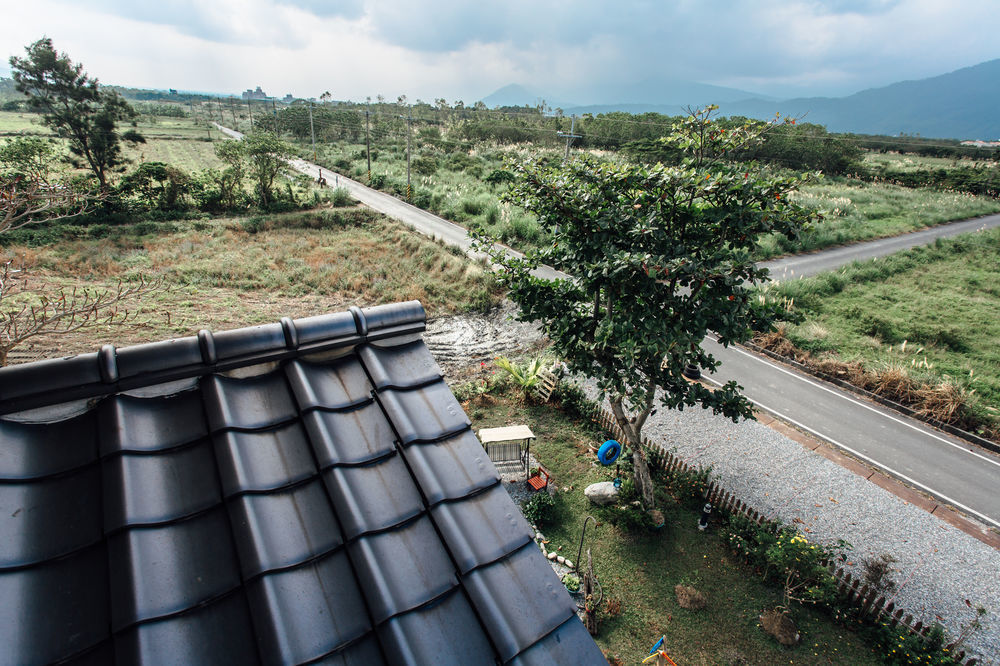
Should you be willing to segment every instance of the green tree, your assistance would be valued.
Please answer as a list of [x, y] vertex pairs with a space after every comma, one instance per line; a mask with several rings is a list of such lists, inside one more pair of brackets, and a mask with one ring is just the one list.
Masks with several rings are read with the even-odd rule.
[[256, 185], [256, 193], [262, 207], [269, 205], [273, 198], [273, 186], [275, 178], [286, 165], [288, 159], [292, 157], [294, 152], [291, 146], [272, 133], [259, 131], [247, 135], [244, 140], [249, 175]]
[[[540, 224], [554, 235], [552, 245], [514, 259], [482, 238], [480, 245], [500, 268], [501, 280], [520, 309], [520, 319], [540, 322], [558, 355], [565, 359], [571, 371], [592, 378], [605, 396], [632, 452], [636, 485], [647, 508], [653, 505], [653, 489], [641, 443], [641, 431], [657, 400], [670, 409], [700, 404], [732, 419], [753, 418], [751, 406], [733, 381], [714, 391], [684, 378], [683, 370], [689, 363], [712, 372], [719, 364], [701, 345], [711, 330], [723, 345], [747, 340], [753, 331], [772, 327], [780, 307], [754, 297], [753, 286], [767, 279], [767, 271], [754, 265], [750, 254], [760, 236], [776, 231], [795, 237], [811, 215], [788, 200], [788, 195], [804, 177], [775, 177], [755, 165], [728, 161], [731, 154], [759, 141], [768, 126], [751, 122], [726, 130], [710, 119], [711, 107], [674, 124], [674, 133], [663, 140], [685, 152], [679, 166], [641, 166], [598, 162], [585, 156], [557, 166], [534, 160], [514, 167], [518, 177], [507, 198], [537, 215]], [[543, 262], [574, 277], [552, 280], [532, 276], [529, 272]]]
[[123, 141], [133, 143], [145, 141], [135, 129], [119, 132], [118, 123], [131, 122], [134, 127], [137, 113], [117, 92], [103, 89], [83, 71], [82, 65], [73, 63], [67, 54], [56, 53], [50, 38], [43, 38], [25, 48], [26, 58], [11, 57], [9, 61], [17, 90], [27, 95], [30, 108], [43, 112], [43, 121], [60, 136], [68, 139], [70, 151], [83, 160], [99, 181], [102, 193], [108, 191], [109, 172], [125, 161], [121, 145]]
[[209, 175], [218, 188], [221, 205], [227, 209], [233, 209], [244, 195], [243, 185], [246, 175], [247, 168], [246, 159], [246, 146], [244, 142], [233, 140], [227, 140], [216, 144], [215, 149], [216, 156], [226, 165], [221, 171], [212, 170]]
[[0, 146], [0, 167], [6, 176], [12, 178], [18, 177], [32, 181], [42, 181], [47, 180], [56, 160], [56, 151], [51, 139], [47, 140], [41, 137], [25, 136], [11, 138]]
[[119, 282], [115, 288], [50, 289], [32, 279], [22, 260], [15, 257], [10, 247], [3, 248], [5, 233], [31, 224], [44, 224], [74, 217], [94, 209], [107, 195], [94, 191], [91, 180], [85, 183], [77, 182], [54, 170], [45, 158], [51, 155], [51, 144], [16, 137], [0, 146], [0, 366], [6, 365], [9, 352], [21, 343], [40, 335], [58, 335], [97, 325], [128, 325], [137, 322], [137, 312], [125, 307], [160, 286], [141, 278], [131, 283]]

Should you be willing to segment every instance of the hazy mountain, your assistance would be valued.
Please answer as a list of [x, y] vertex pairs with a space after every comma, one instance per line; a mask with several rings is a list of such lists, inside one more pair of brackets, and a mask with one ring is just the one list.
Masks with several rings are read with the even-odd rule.
[[538, 91], [529, 89], [521, 85], [511, 84], [499, 89], [483, 99], [484, 104], [489, 108], [508, 106], [527, 106], [534, 107], [544, 101], [546, 105], [552, 108], [565, 108], [576, 104], [556, 100]]
[[637, 84], [622, 84], [604, 88], [599, 95], [582, 91], [571, 96], [577, 100], [588, 100], [587, 105], [558, 103], [541, 93], [516, 85], [506, 86], [483, 100], [488, 106], [536, 104], [543, 98], [551, 108], [561, 107], [567, 114], [599, 113], [622, 111], [634, 113], [657, 112], [669, 115], [680, 115], [687, 107], [698, 108], [711, 103], [720, 104], [720, 113], [770, 119], [779, 111], [783, 116], [802, 117], [803, 121], [825, 125], [830, 131], [896, 135], [900, 133], [917, 134], [928, 137], [995, 140], [1000, 138], [1000, 58], [931, 78], [901, 82], [839, 98], [819, 97], [778, 101], [736, 89], [679, 81], [648, 81]]
[[489, 107], [535, 105], [543, 99], [550, 108], [561, 108], [568, 113], [597, 113], [620, 110], [638, 113], [655, 110], [675, 115], [682, 113], [685, 108], [727, 103], [754, 98], [768, 99], [753, 93], [736, 89], [678, 80], [646, 80], [641, 82], [616, 84], [604, 87], [599, 90], [589, 89], [571, 90], [563, 96], [581, 101], [574, 103], [560, 100], [544, 93], [515, 84], [505, 86], [482, 100]]
[[1000, 58], [935, 77], [913, 81], [905, 81], [839, 98], [804, 98], [775, 102], [755, 100], [727, 105], [720, 110], [725, 114], [769, 118], [777, 111], [789, 116], [804, 116], [803, 120], [824, 125], [831, 131], [895, 135], [900, 133], [917, 134], [928, 137], [990, 140], [1000, 138]]

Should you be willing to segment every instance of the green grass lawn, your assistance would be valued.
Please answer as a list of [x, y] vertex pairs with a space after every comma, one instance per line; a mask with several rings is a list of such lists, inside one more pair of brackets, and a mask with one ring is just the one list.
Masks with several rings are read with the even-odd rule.
[[837, 273], [783, 283], [775, 288], [776, 293], [794, 300], [795, 308], [806, 316], [805, 323], [789, 327], [787, 337], [799, 347], [818, 354], [833, 355], [844, 361], [857, 360], [869, 367], [899, 366], [912, 375], [938, 381], [950, 379], [974, 393], [984, 414], [996, 420], [1000, 413], [1000, 318], [1000, 229], [961, 236], [871, 262], [850, 266]]
[[[704, 533], [697, 530], [698, 514], [671, 502], [665, 506], [666, 528], [641, 536], [627, 536], [608, 523], [589, 525], [585, 547], [592, 550], [595, 572], [604, 589], [605, 603], [601, 605], [598, 645], [627, 664], [639, 664], [659, 637], [665, 634], [668, 653], [679, 664], [870, 664], [881, 663], [858, 635], [831, 621], [824, 613], [805, 608], [794, 608], [793, 616], [804, 639], [793, 648], [783, 647], [758, 627], [758, 614], [781, 603], [781, 592], [768, 586], [725, 547], [714, 528]], [[594, 511], [581, 492], [587, 484], [611, 479], [609, 468], [596, 467], [587, 447], [602, 442], [601, 434], [547, 405], [524, 405], [509, 397], [485, 396], [465, 405], [475, 429], [518, 423], [528, 423], [538, 438], [532, 448], [539, 461], [551, 471], [558, 487], [556, 521], [543, 529], [549, 546], [575, 561], [584, 518]], [[708, 597], [708, 606], [702, 610], [685, 610], [678, 605], [672, 588], [680, 582], [692, 584]]]

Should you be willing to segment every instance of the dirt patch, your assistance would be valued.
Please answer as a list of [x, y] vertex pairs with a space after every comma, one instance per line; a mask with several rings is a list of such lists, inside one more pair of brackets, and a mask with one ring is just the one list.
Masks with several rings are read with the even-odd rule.
[[693, 610], [703, 609], [706, 605], [706, 601], [704, 595], [693, 586], [678, 584], [674, 589], [678, 604], [683, 608]]
[[544, 337], [537, 325], [515, 321], [516, 306], [508, 300], [486, 315], [472, 314], [438, 317], [428, 322], [424, 339], [446, 376], [460, 372], [463, 368], [493, 359], [497, 356], [528, 352], [544, 344]]
[[800, 635], [794, 623], [786, 612], [778, 610], [768, 610], [760, 616], [761, 627], [764, 631], [772, 636], [781, 644], [787, 646], [797, 645], [800, 639]]

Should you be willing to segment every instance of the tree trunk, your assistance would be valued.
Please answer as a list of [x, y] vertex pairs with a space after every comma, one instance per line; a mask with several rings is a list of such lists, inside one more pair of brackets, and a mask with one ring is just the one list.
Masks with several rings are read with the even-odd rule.
[[644, 452], [641, 445], [641, 429], [649, 415], [652, 405], [652, 394], [643, 410], [636, 418], [630, 418], [625, 415], [623, 403], [621, 399], [611, 399], [612, 411], [618, 424], [624, 434], [626, 441], [622, 443], [627, 445], [632, 449], [633, 475], [634, 481], [644, 509], [649, 510], [655, 507], [654, 486]]
[[636, 487], [639, 492], [644, 509], [649, 510], [655, 507], [654, 486], [646, 459], [645, 455], [640, 446], [633, 445], [633, 453], [632, 453], [634, 480]]

